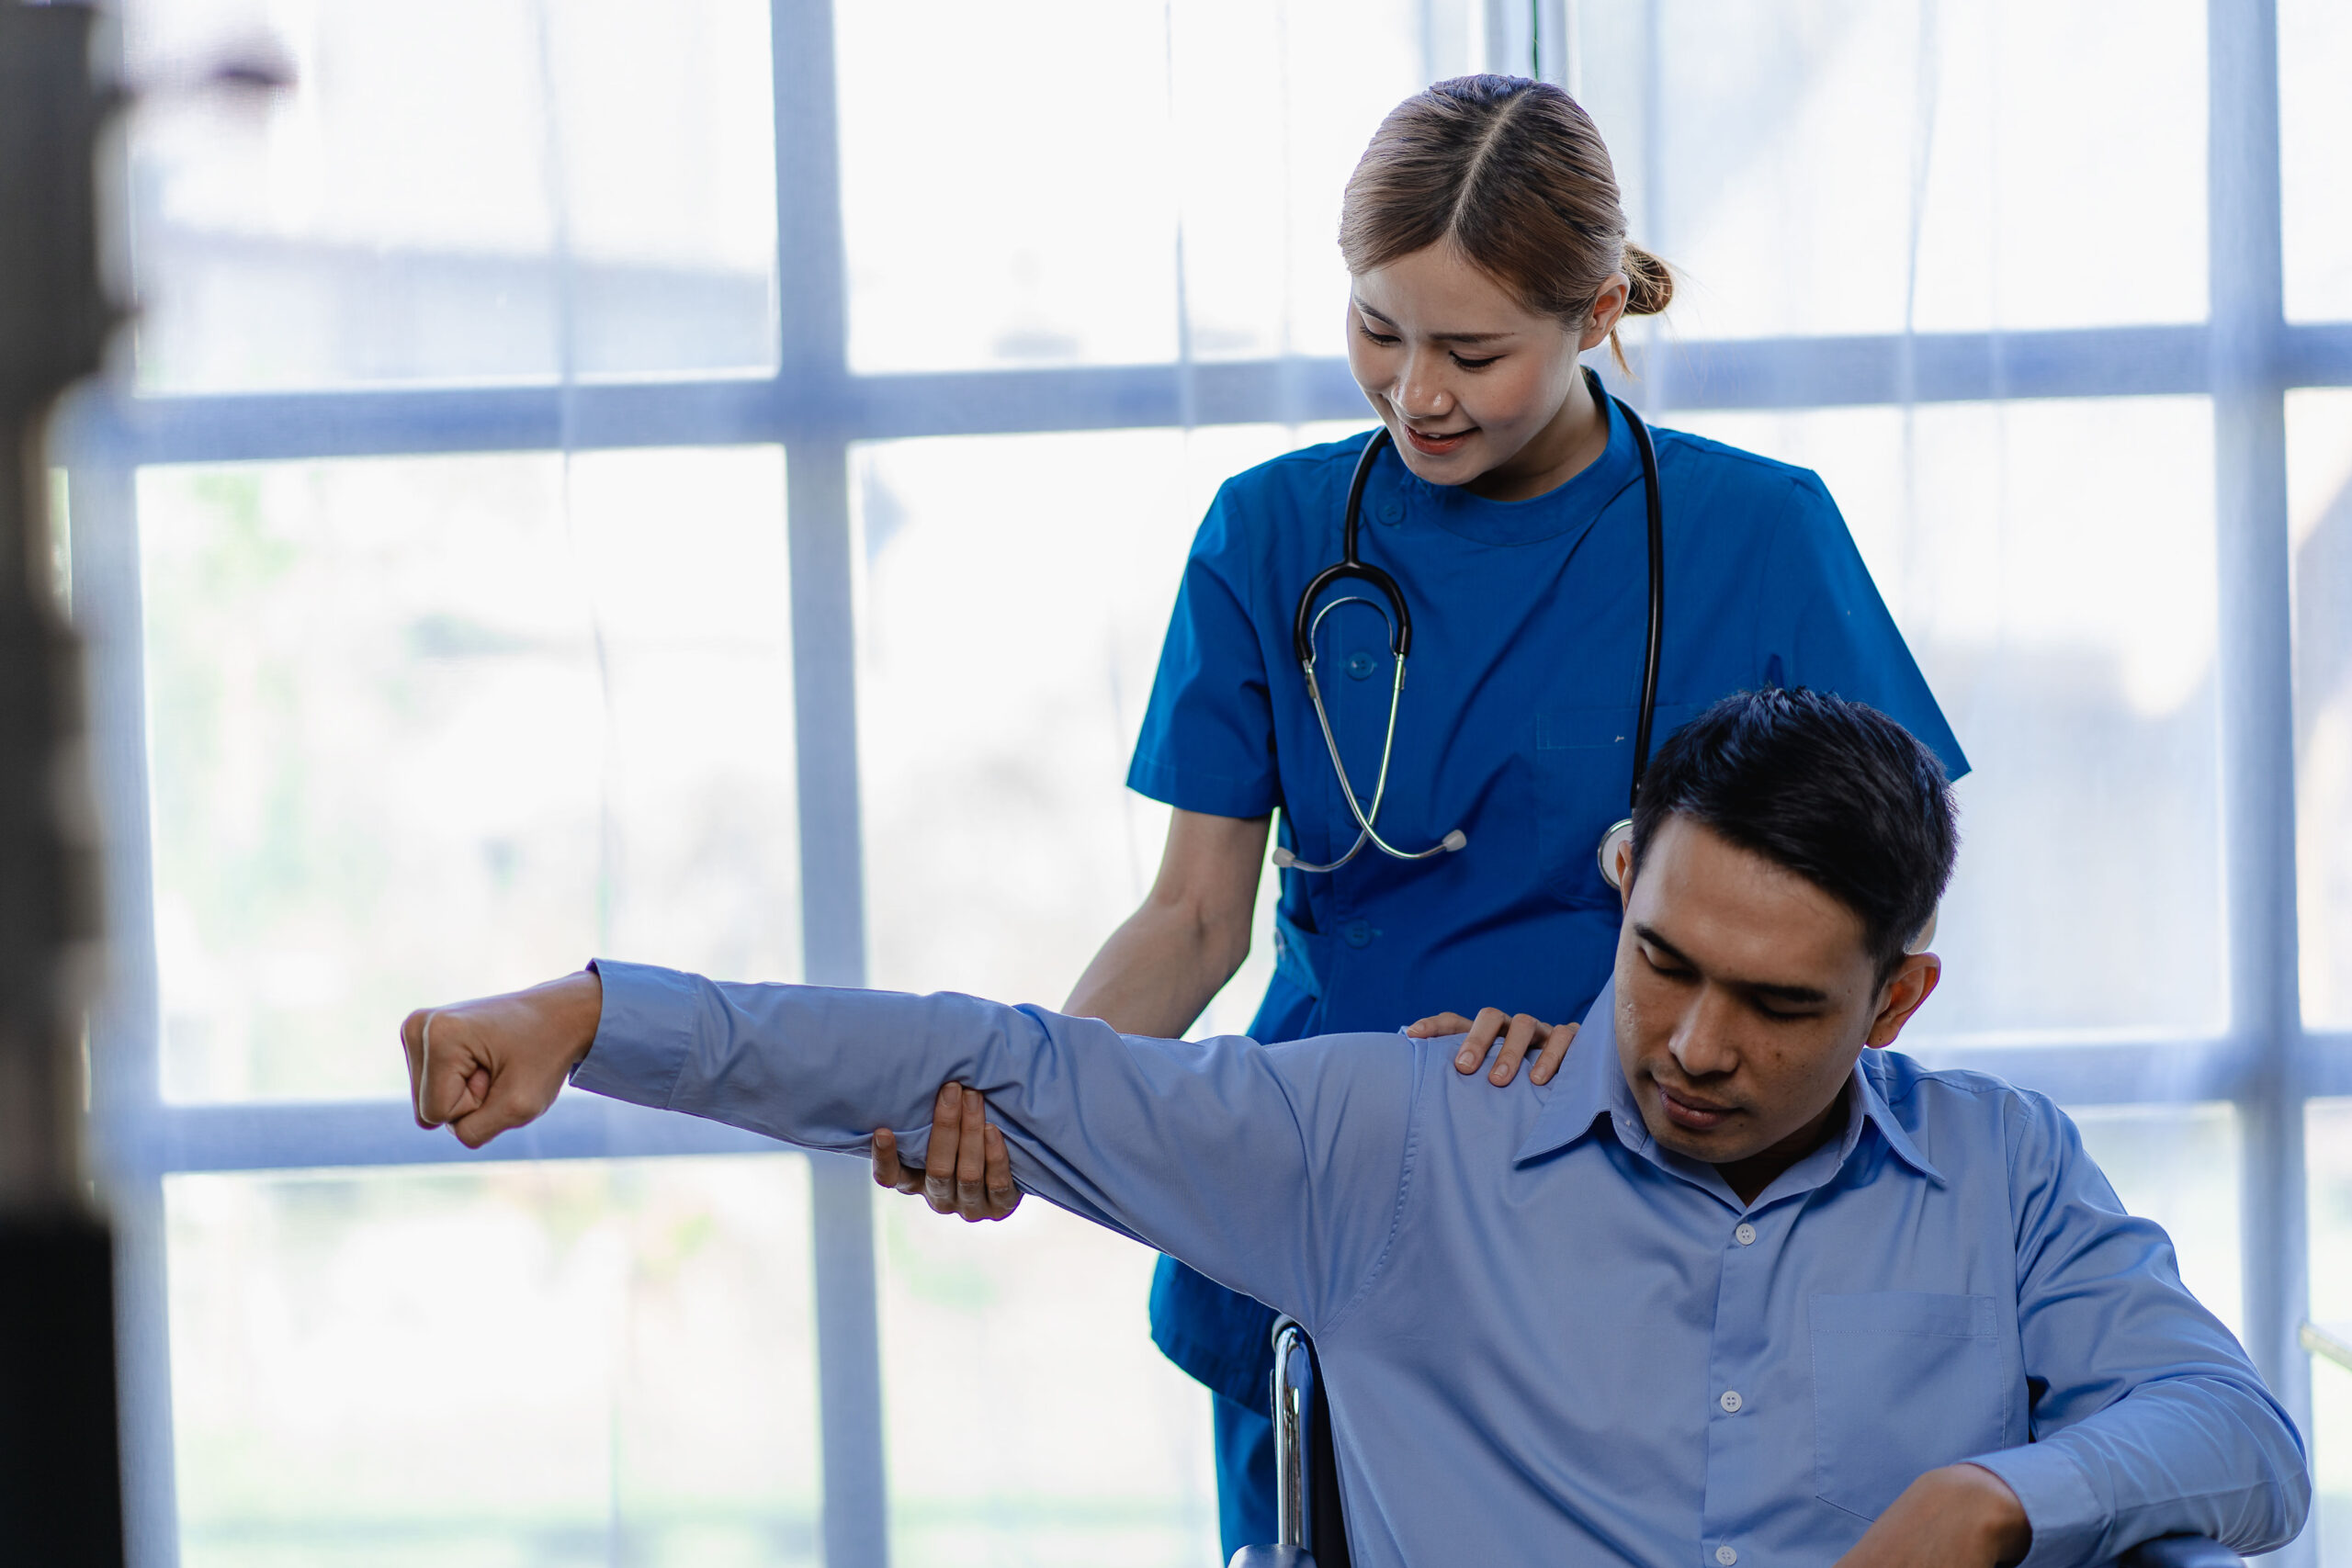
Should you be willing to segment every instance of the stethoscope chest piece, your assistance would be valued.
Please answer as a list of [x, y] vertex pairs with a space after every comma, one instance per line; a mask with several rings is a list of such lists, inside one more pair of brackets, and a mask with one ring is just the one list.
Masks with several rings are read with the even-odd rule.
[[1633, 830], [1633, 819], [1629, 817], [1615, 822], [1604, 834], [1598, 847], [1597, 858], [1601, 876], [1612, 890], [1623, 891], [1623, 862], [1630, 859], [1630, 846]]

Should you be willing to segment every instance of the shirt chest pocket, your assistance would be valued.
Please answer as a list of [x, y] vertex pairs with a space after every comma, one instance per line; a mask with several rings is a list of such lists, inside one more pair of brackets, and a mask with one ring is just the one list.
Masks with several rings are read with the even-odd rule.
[[1996, 1297], [1896, 1292], [1812, 1296], [1809, 1306], [1815, 1400], [1816, 1484], [1819, 1500], [1864, 1518], [1876, 1518], [1920, 1473], [2005, 1446], [2004, 1417], [2007, 1409]]
[[[1629, 815], [1638, 707], [1629, 705], [1620, 707], [1558, 710], [1538, 714], [1534, 728], [1533, 770], [1538, 850], [1544, 889], [1572, 908], [1616, 908], [1620, 897], [1600, 876], [1597, 852], [1606, 829]], [[1704, 705], [1661, 703], [1655, 712], [1651, 753]]]

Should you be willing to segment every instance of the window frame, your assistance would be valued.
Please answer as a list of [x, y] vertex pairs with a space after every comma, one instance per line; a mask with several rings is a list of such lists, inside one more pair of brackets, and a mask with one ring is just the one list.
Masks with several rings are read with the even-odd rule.
[[[707, 1122], [572, 1098], [488, 1155], [418, 1135], [400, 1102], [167, 1105], [159, 1099], [135, 472], [153, 464], [500, 451], [774, 444], [785, 451], [805, 978], [852, 987], [866, 978], [855, 698], [851, 445], [906, 437], [1363, 418], [1365, 408], [1341, 358], [859, 376], [848, 367], [831, 0], [772, 0], [780, 342], [775, 375], [565, 385], [142, 397], [96, 389], [69, 405], [55, 446], [68, 472], [75, 614], [89, 636], [94, 766], [108, 846], [109, 980], [90, 1021], [94, 1143], [119, 1225], [127, 1502], [134, 1562], [162, 1568], [177, 1562], [163, 1193], [168, 1175], [521, 1158], [620, 1157], [775, 1149], [767, 1140]], [[2140, 1103], [2153, 1080], [2236, 1107], [2245, 1127], [2241, 1243], [2248, 1347], [2290, 1414], [2310, 1429], [2309, 1365], [2295, 1336], [2305, 1311], [2304, 1108], [2312, 1097], [2352, 1095], [2352, 1032], [2306, 1030], [2299, 999], [2285, 397], [2290, 389], [2352, 386], [2352, 322], [2288, 323], [2283, 310], [2276, 0], [2208, 0], [2210, 317], [2205, 324], [1682, 343], [1615, 381], [1646, 413], [2172, 394], [2210, 398], [2215, 435], [2228, 1027], [2213, 1038], [1956, 1046], [1941, 1058], [2001, 1072], [2076, 1105]], [[888, 1552], [870, 1187], [860, 1161], [811, 1155], [825, 1561], [833, 1568], [881, 1568]], [[1528, 0], [1538, 40], [1566, 34], [1565, 0]], [[1547, 73], [1573, 82], [1575, 61], [1539, 40]], [[2312, 1531], [2283, 1560], [2316, 1560]]]

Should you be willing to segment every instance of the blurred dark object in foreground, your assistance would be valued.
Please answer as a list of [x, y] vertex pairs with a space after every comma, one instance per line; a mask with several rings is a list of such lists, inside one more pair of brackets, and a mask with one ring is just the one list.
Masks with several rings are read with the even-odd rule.
[[84, 716], [77, 649], [50, 587], [44, 428], [49, 412], [70, 385], [97, 371], [114, 314], [98, 276], [95, 151], [113, 97], [93, 81], [90, 62], [96, 15], [85, 6], [0, 1], [0, 1565], [116, 1566], [124, 1557], [117, 1426], [111, 1240], [82, 1166], [81, 984], [97, 932], [92, 816], [80, 768]]

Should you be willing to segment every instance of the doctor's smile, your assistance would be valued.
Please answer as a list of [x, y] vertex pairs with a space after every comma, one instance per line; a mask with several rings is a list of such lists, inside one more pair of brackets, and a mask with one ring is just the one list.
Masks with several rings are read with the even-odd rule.
[[1448, 455], [1459, 449], [1476, 432], [1476, 426], [1440, 434], [1427, 434], [1409, 424], [1403, 424], [1408, 443], [1415, 450], [1430, 456]]

